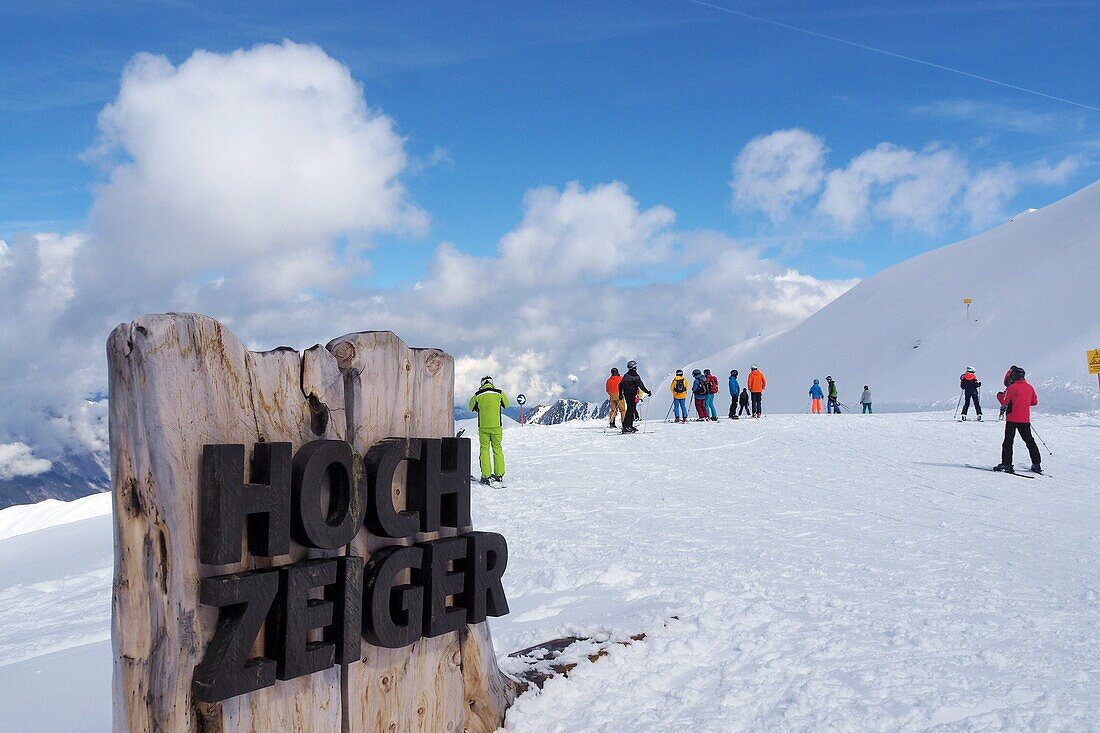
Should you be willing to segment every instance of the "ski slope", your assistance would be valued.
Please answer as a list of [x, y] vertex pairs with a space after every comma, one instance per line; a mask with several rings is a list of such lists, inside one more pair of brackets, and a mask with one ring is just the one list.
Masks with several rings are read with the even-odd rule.
[[[1085, 351], [1100, 347], [1100, 186], [1099, 181], [1050, 206], [1020, 214], [1011, 221], [969, 239], [907, 260], [870, 277], [794, 328], [776, 335], [749, 340], [693, 363], [687, 368], [709, 368], [724, 379], [734, 367], [746, 376], [752, 363], [758, 364], [769, 380], [763, 407], [770, 412], [805, 412], [811, 380], [834, 376], [840, 387], [840, 399], [857, 410], [863, 385], [870, 385], [874, 403], [881, 411], [954, 407], [958, 396], [958, 377], [968, 365], [974, 365], [983, 381], [983, 402], [993, 406], [1004, 373], [1012, 363], [1025, 367], [1031, 382], [1043, 391], [1044, 410], [1073, 411], [1100, 408], [1096, 377], [1088, 375]], [[968, 321], [963, 298], [974, 299]], [[659, 395], [667, 395], [667, 378]]]
[[[998, 462], [1001, 424], [956, 422], [941, 412], [858, 416], [771, 415], [760, 420], [679, 425], [649, 421], [646, 433], [628, 436], [603, 432], [598, 421], [515, 428], [506, 433], [510, 489], [474, 489], [474, 525], [506, 536], [511, 554], [505, 584], [512, 613], [491, 622], [498, 655], [567, 635], [620, 639], [644, 632], [647, 638], [628, 647], [612, 645], [609, 655], [516, 700], [504, 728], [518, 733], [591, 731], [1014, 730], [1100, 730], [1100, 466], [1100, 414], [1037, 417], [1036, 427], [1056, 455], [1045, 459], [1049, 476], [1029, 479], [964, 468]], [[111, 521], [103, 514], [0, 539], [0, 708], [4, 731], [109, 731]], [[515, 670], [520, 662], [503, 658], [502, 667]], [[45, 707], [51, 719], [31, 718]]]

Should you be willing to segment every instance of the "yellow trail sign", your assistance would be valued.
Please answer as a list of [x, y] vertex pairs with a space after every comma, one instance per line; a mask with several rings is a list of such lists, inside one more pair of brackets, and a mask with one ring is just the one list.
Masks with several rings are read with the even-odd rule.
[[969, 305], [973, 303], [973, 299], [969, 298], [964, 298], [963, 300], [964, 304], [965, 304]]
[[1100, 349], [1088, 350], [1087, 355], [1090, 374], [1096, 374], [1100, 375]]

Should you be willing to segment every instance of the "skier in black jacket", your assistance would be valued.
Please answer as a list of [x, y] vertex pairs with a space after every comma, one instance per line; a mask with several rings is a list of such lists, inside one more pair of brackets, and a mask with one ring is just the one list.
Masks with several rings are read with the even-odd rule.
[[632, 360], [627, 363], [627, 372], [623, 377], [620, 383], [620, 395], [626, 404], [626, 413], [623, 419], [622, 434], [639, 432], [633, 425], [638, 416], [636, 404], [639, 392], [643, 392], [648, 396], [653, 395], [644, 384], [637, 371], [637, 362]]
[[962, 420], [967, 421], [967, 413], [972, 401], [977, 414], [977, 420], [982, 421], [982, 410], [979, 399], [979, 392], [981, 384], [977, 377], [974, 367], [968, 366], [965, 372], [960, 378], [960, 387], [965, 396], [965, 402], [962, 409]]

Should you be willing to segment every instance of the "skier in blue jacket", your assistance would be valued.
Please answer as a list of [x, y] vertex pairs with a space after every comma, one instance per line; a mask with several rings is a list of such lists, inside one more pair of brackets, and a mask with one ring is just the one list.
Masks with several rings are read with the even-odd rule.
[[818, 379], [814, 379], [811, 387], [808, 393], [812, 400], [811, 412], [814, 414], [821, 414], [822, 410], [822, 401], [824, 394]]
[[741, 389], [738, 380], [738, 370], [731, 370], [728, 381], [731, 398], [731, 405], [728, 416], [732, 419], [739, 419], [737, 415], [738, 405], [738, 401]]

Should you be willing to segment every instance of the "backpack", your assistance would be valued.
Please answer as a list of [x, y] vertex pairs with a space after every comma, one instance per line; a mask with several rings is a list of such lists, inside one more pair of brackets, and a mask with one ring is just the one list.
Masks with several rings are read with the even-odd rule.
[[707, 382], [704, 380], [698, 380], [696, 384], [698, 385], [693, 389], [693, 393], [698, 396], [704, 396], [708, 394], [709, 388]]
[[708, 393], [711, 394], [716, 394], [720, 391], [717, 379], [713, 374], [707, 379]]
[[683, 377], [679, 377], [674, 380], [673, 384], [673, 388], [674, 392], [679, 393], [683, 393], [687, 391], [686, 381]]

